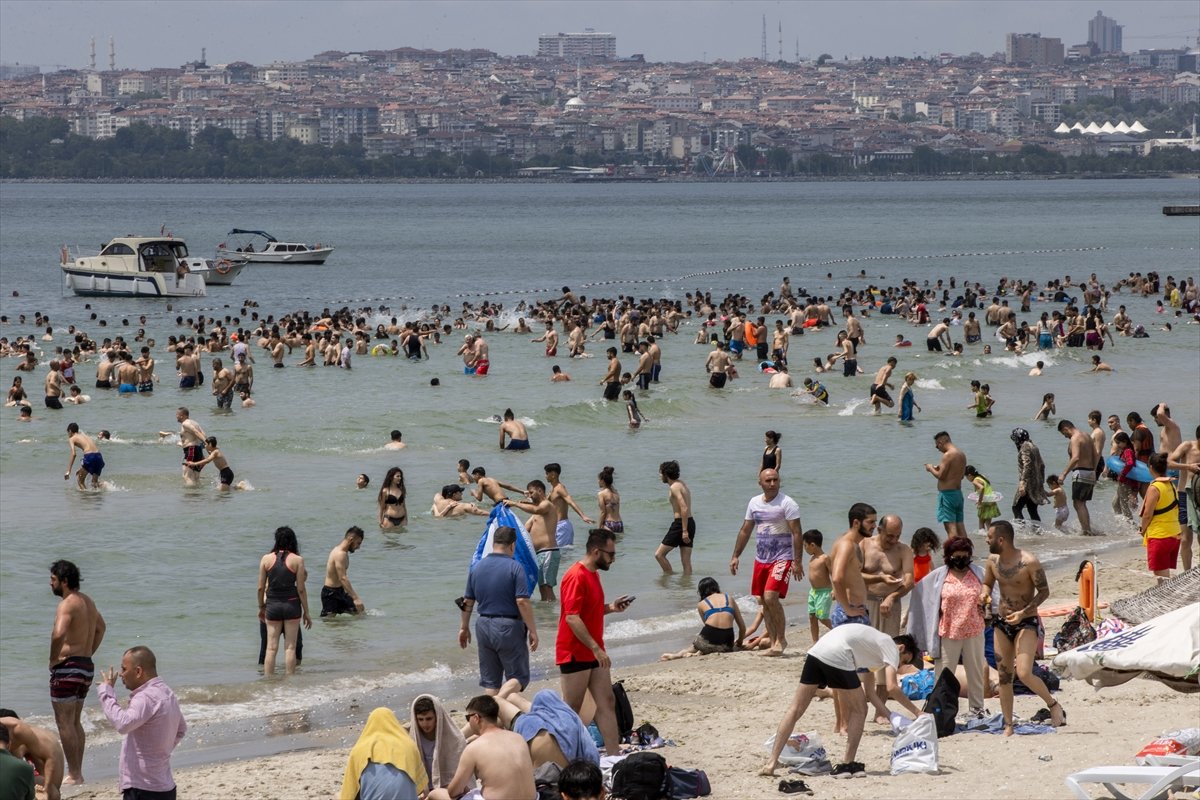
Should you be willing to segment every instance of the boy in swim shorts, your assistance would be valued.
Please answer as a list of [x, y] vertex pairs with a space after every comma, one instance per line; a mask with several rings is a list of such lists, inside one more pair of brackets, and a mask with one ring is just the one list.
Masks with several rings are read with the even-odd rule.
[[802, 537], [804, 549], [810, 558], [808, 576], [811, 588], [808, 597], [808, 608], [811, 639], [815, 642], [820, 638], [820, 624], [829, 630], [832, 626], [831, 617], [833, 599], [829, 556], [822, 551], [823, 535], [818, 529], [812, 529], [803, 533]]

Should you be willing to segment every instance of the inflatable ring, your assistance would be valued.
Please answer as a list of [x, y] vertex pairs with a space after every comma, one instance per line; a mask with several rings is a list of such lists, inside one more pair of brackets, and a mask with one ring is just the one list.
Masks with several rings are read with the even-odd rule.
[[230, 260], [222, 258], [223, 259], [218, 260], [215, 266], [215, 270], [218, 274], [225, 275], [231, 271], [233, 264]]
[[378, 344], [371, 348], [370, 353], [372, 357], [391, 354], [388, 345]]

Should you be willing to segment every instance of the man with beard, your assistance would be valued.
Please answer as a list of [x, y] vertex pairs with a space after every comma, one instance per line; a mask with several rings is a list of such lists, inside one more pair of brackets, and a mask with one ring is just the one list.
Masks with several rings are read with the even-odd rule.
[[79, 568], [70, 561], [58, 560], [50, 566], [50, 586], [55, 596], [62, 598], [57, 608], [51, 639], [50, 654], [50, 692], [52, 705], [67, 764], [66, 784], [83, 784], [82, 761], [86, 738], [80, 719], [83, 705], [94, 677], [93, 655], [102, 643], [106, 628], [104, 620], [91, 598], [79, 591], [81, 579]]

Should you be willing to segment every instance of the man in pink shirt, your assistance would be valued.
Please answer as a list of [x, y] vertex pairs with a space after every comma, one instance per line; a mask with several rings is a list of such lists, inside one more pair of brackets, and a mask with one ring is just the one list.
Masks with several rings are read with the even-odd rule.
[[117, 732], [125, 736], [119, 758], [119, 786], [124, 800], [176, 800], [176, 788], [170, 766], [170, 754], [185, 734], [187, 726], [174, 693], [157, 674], [155, 656], [148, 647], [136, 646], [124, 652], [119, 676], [130, 691], [129, 706], [123, 709], [116, 700], [114, 685], [118, 672], [111, 668], [103, 673], [98, 692], [104, 713]]

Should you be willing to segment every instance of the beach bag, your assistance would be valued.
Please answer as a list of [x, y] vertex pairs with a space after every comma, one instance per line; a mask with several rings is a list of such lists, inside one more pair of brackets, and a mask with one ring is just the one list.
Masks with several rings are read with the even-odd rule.
[[952, 670], [948, 668], [943, 668], [922, 710], [926, 714], [932, 715], [935, 725], [937, 737], [942, 738], [954, 734], [956, 730], [956, 719], [958, 712], [960, 685]]
[[1069, 615], [1059, 631], [1053, 638], [1053, 645], [1061, 653], [1078, 647], [1095, 640], [1097, 636], [1095, 628], [1088, 619], [1085, 610], [1078, 605]]
[[667, 795], [670, 800], [685, 800], [711, 795], [711, 787], [708, 777], [704, 771], [697, 769], [684, 769], [670, 766], [667, 771]]
[[917, 719], [900, 733], [893, 742], [891, 754], [891, 774], [916, 773], [938, 774], [937, 756], [937, 740], [941, 733], [933, 715], [929, 714], [921, 714]]
[[657, 753], [646, 751], [640, 751], [628, 755], [613, 767], [612, 787], [611, 796], [623, 800], [660, 800], [664, 797], [667, 768], [665, 759]]
[[634, 717], [628, 695], [621, 681], [614, 683], [612, 687], [615, 703], [615, 709], [618, 731], [621, 741], [628, 742], [634, 729]]
[[558, 784], [561, 768], [553, 761], [544, 763], [535, 770], [534, 775], [535, 785], [538, 795], [538, 800], [561, 800], [561, 795], [558, 789]]

